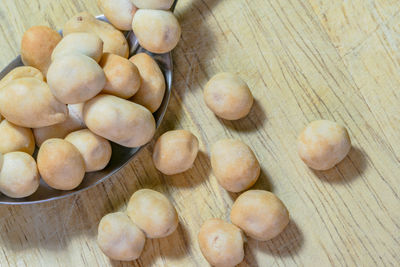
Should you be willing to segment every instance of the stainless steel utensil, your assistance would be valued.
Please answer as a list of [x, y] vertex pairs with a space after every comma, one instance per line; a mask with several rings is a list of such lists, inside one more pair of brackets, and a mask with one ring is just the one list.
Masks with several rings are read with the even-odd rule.
[[[18, 199], [10, 198], [0, 193], [0, 204], [9, 204], [13, 205], [24, 204], [40, 203], [58, 199], [73, 195], [88, 189], [106, 180], [112, 175], [118, 171], [134, 157], [142, 147], [134, 148], [126, 148], [112, 142], [112, 157], [105, 169], [96, 172], [86, 173], [85, 177], [80, 186], [73, 190], [69, 191], [62, 191], [53, 189], [48, 186], [41, 180], [39, 188], [34, 194], [28, 197]], [[132, 31], [125, 33], [130, 49], [130, 56], [143, 51], [153, 57], [159, 65], [164, 75], [166, 84], [166, 91], [160, 108], [153, 114], [155, 118], [157, 127], [158, 128], [163, 118], [167, 108], [171, 92], [173, 70], [172, 53], [158, 54], [153, 54], [140, 47]], [[20, 55], [0, 72], [0, 80], [13, 69], [19, 66], [23, 66]], [[108, 22], [104, 15], [99, 15], [97, 19]], [[178, 0], [175, 0], [171, 10], [173, 11]]]

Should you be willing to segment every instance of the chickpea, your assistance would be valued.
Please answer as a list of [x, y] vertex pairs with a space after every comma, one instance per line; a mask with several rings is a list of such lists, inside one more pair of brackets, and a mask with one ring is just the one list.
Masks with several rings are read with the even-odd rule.
[[[55, 59], [50, 66], [47, 75], [47, 80], [50, 88], [55, 97], [61, 102], [67, 104], [75, 104], [87, 101], [95, 96], [103, 89], [106, 82], [106, 78], [104, 72], [95, 60], [87, 56], [79, 54], [69, 54]], [[72, 71], [65, 71], [67, 70], [74, 70]]]
[[40, 147], [37, 158], [37, 163], [40, 174], [43, 180], [52, 188], [60, 190], [71, 190], [77, 187], [83, 180], [85, 173], [85, 164], [82, 156], [75, 146], [65, 140], [57, 138], [53, 138], [45, 141]]
[[206, 104], [213, 113], [222, 119], [231, 120], [237, 120], [247, 116], [250, 111], [253, 104], [253, 96], [247, 84], [239, 77], [230, 73], [219, 73], [209, 80], [204, 89], [204, 99]]
[[85, 164], [85, 168], [86, 172], [98, 171], [104, 169], [110, 160], [112, 152], [111, 146], [108, 140], [104, 139], [104, 138], [93, 133], [87, 129], [76, 131], [68, 134], [65, 140], [69, 142], [75, 146], [79, 151], [83, 157]]
[[351, 148], [351, 141], [348, 133], [345, 127], [334, 122], [326, 120], [318, 120], [310, 123], [300, 134], [297, 145], [299, 155], [306, 165], [315, 170], [327, 170], [332, 168], [346, 157]]
[[219, 184], [225, 189], [231, 192], [240, 192], [249, 188], [256, 182], [260, 174], [260, 165], [252, 150], [245, 144], [238, 140], [228, 139], [218, 140], [212, 147], [211, 154], [211, 166]]
[[111, 23], [115, 27], [120, 30], [128, 31], [131, 30], [133, 17], [137, 10], [137, 7], [133, 4], [131, 0], [99, 0], [100, 4], [103, 10], [106, 17]]
[[146, 238], [144, 234], [129, 218], [125, 213], [119, 212], [108, 214], [101, 219], [98, 228], [97, 242], [103, 253], [112, 259], [124, 261], [131, 261], [139, 258], [143, 250], [145, 244]]
[[132, 22], [132, 28], [137, 38], [140, 45], [147, 50], [153, 53], [166, 53], [174, 49], [180, 40], [181, 32], [181, 28], [178, 21], [172, 12], [163, 10], [143, 9], [136, 10], [136, 12]]
[[23, 127], [18, 126], [6, 120], [0, 121], [0, 152], [4, 154], [10, 152], [18, 151], [25, 152], [31, 155], [33, 154], [35, 147], [35, 141], [31, 129]]
[[231, 222], [240, 228], [249, 236], [260, 241], [267, 241], [279, 235], [289, 223], [289, 212], [281, 200], [271, 192], [260, 190], [249, 190], [240, 195], [233, 204], [230, 216]]
[[173, 233], [176, 229], [179, 222], [177, 212], [169, 200], [162, 194], [156, 191], [148, 189], [142, 189], [135, 192], [130, 199], [127, 208], [128, 215], [137, 226], [145, 233], [148, 238], [160, 238], [165, 237]]
[[121, 98], [127, 99], [131, 97], [139, 90], [141, 83], [141, 79], [138, 68], [132, 62], [127, 59], [120, 56], [107, 53], [105, 53], [102, 58], [100, 64], [104, 71], [106, 78], [106, 83], [101, 93], [109, 94], [117, 96]]
[[191, 168], [196, 158], [198, 151], [199, 144], [197, 138], [191, 132], [184, 130], [176, 130], [174, 131], [170, 131], [165, 133], [159, 137], [155, 145], [153, 155], [153, 161], [155, 165], [158, 170], [165, 174], [170, 175], [181, 173]]
[[242, 262], [244, 257], [244, 242], [242, 232], [239, 228], [234, 225], [219, 219], [211, 219], [204, 222], [200, 229], [198, 236], [198, 241], [200, 249], [203, 255], [210, 264], [214, 266], [235, 266]]
[[146, 53], [138, 53], [130, 58], [129, 60], [136, 65], [139, 71], [142, 80], [141, 85], [138, 91], [130, 100], [143, 106], [147, 108], [152, 113], [156, 111], [160, 106], [164, 97], [166, 86], [164, 77], [162, 72], [159, 66], [155, 60]]
[[58, 101], [53, 95], [48, 85], [39, 79], [31, 77], [24, 77], [12, 81], [0, 90], [0, 112], [8, 121], [20, 126], [30, 128], [36, 128], [43, 127], [59, 123], [66, 120], [68, 113], [67, 106]]
[[142, 106], [118, 97], [104, 94], [101, 94], [86, 102], [83, 109], [83, 114], [85, 123], [92, 132], [118, 144], [128, 147], [136, 147], [144, 145], [151, 140], [155, 132], [156, 126], [155, 119], [148, 109]]
[[21, 45], [21, 58], [23, 63], [27, 66], [31, 66], [38, 69], [46, 76], [48, 68], [51, 62], [51, 55], [56, 45], [60, 42], [62, 38], [58, 32], [46, 26], [33, 26], [25, 32], [22, 38]]
[[[2, 167], [0, 161], [0, 191], [4, 194], [10, 197], [15, 198], [21, 198], [29, 196], [37, 190], [39, 186], [39, 175], [36, 163], [32, 156], [24, 152], [21, 152], [11, 152], [4, 155]], [[1, 162], [1, 155], [0, 160]]]

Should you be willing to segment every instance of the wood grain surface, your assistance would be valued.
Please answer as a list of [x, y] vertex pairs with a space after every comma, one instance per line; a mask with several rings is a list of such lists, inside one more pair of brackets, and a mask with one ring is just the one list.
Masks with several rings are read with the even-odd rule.
[[[0, 206], [0, 266], [208, 266], [197, 245], [197, 233], [204, 220], [214, 217], [228, 220], [231, 205], [238, 194], [229, 194], [218, 185], [210, 167], [209, 149], [213, 142], [225, 137], [239, 138], [252, 147], [262, 166], [262, 174], [255, 187], [270, 190], [283, 200], [291, 213], [291, 223], [281, 235], [269, 242], [259, 242], [249, 239], [245, 247], [246, 256], [241, 266], [400, 266], [400, 260], [400, 48], [400, 1], [394, 0], [179, 0], [176, 11], [183, 30], [182, 39], [173, 53], [175, 66], [172, 98], [164, 121], [156, 137], [167, 130], [184, 128], [193, 132], [200, 140], [201, 151], [192, 169], [181, 175], [164, 176], [155, 169], [151, 159], [154, 140], [126, 167], [107, 181], [79, 195], [45, 204], [24, 206]], [[180, 225], [175, 233], [164, 239], [148, 240], [140, 260], [128, 263], [113, 262], [102, 254], [96, 243], [97, 225], [101, 217], [110, 212], [124, 209], [131, 194], [141, 188], [151, 188], [165, 193], [174, 204], [179, 214]], [[34, 25], [48, 25], [58, 30], [75, 13], [86, 10], [94, 14], [101, 14], [95, 0], [0, 0], [0, 68], [6, 66], [19, 52], [19, 42], [24, 31]], [[335, 120], [347, 126], [354, 146], [346, 159], [331, 171], [315, 172], [303, 165], [296, 152], [296, 136], [308, 122], [321, 118]], [[222, 70], [237, 73], [249, 84], [256, 100], [250, 115], [242, 120], [231, 122], [218, 119], [206, 107], [202, 98], [202, 89], [209, 78]]]

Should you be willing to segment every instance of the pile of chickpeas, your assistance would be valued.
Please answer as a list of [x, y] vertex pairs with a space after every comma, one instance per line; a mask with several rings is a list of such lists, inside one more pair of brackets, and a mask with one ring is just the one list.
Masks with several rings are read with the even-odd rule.
[[[159, 108], [165, 93], [165, 80], [157, 62], [146, 53], [139, 53], [128, 59], [129, 47], [122, 31], [132, 30], [141, 46], [152, 53], [167, 53], [177, 45], [181, 35], [181, 29], [176, 18], [170, 10], [174, 0], [101, 0], [100, 3], [110, 24], [99, 20], [87, 12], [77, 14], [66, 23], [63, 29], [63, 39], [56, 31], [44, 26], [34, 26], [25, 32], [21, 45], [21, 57], [25, 66], [14, 69], [0, 81], [0, 191], [7, 196], [17, 198], [29, 196], [37, 190], [40, 177], [51, 187], [60, 190], [72, 190], [82, 182], [85, 173], [103, 169], [109, 162], [112, 151], [110, 141], [128, 147], [138, 147], [147, 143], [153, 138], [155, 131], [155, 121], [152, 113]], [[279, 235], [290, 222], [289, 213], [283, 202], [273, 193], [262, 190], [249, 190], [256, 182], [260, 174], [260, 165], [252, 149], [240, 140], [222, 139], [213, 144], [211, 150], [211, 165], [213, 173], [220, 185], [229, 192], [244, 192], [234, 201], [230, 214], [230, 223], [215, 217], [205, 221], [199, 230], [198, 241], [201, 252], [209, 263], [216, 266], [234, 266], [243, 261], [245, 236], [261, 241], [267, 241]], [[149, 189], [143, 189], [135, 192], [130, 199], [126, 211], [108, 214], [101, 219], [98, 229], [98, 244], [102, 251], [112, 259], [127, 261], [139, 258], [147, 238], [163, 238], [174, 232], [179, 224], [178, 214], [169, 199], [159, 192]], [[351, 148], [351, 142], [346, 128], [332, 121], [320, 120], [310, 123], [300, 134], [298, 140], [298, 154], [307, 166], [316, 170], [326, 170], [333, 167], [345, 158]], [[220, 73], [212, 77], [204, 87], [204, 102], [216, 116], [226, 120], [237, 120], [248, 116], [253, 104], [253, 96], [246, 82], [236, 75], [229, 73]], [[199, 149], [199, 142], [196, 136], [187, 130], [174, 130], [162, 134], [155, 143], [153, 154], [153, 162], [158, 171], [166, 175], [173, 175], [187, 171], [194, 165]], [[36, 162], [32, 155], [36, 144], [39, 148]]]
[[[98, 171], [106, 167], [110, 160], [112, 152], [110, 141], [126, 147], [138, 147], [147, 143], [153, 138], [156, 128], [156, 123], [152, 113], [159, 108], [164, 97], [166, 86], [163, 74], [155, 60], [146, 53], [139, 53], [128, 59], [129, 53], [129, 45], [122, 31], [135, 29], [136, 36], [142, 46], [150, 52], [163, 53], [171, 51], [178, 43], [181, 32], [180, 25], [172, 12], [164, 10], [137, 9], [130, 1], [102, 1], [102, 6], [112, 24], [98, 20], [92, 15], [86, 12], [79, 13], [70, 19], [63, 27], [63, 38], [57, 31], [45, 26], [33, 26], [24, 33], [21, 43], [21, 59], [25, 66], [15, 68], [0, 81], [0, 121], [0, 150], [2, 167], [0, 173], [0, 191], [9, 197], [18, 198], [28, 197], [38, 189], [41, 177], [46, 184], [52, 188], [60, 190], [71, 190], [79, 186], [83, 180], [86, 172]], [[36, 145], [39, 149], [36, 160], [32, 157]]]

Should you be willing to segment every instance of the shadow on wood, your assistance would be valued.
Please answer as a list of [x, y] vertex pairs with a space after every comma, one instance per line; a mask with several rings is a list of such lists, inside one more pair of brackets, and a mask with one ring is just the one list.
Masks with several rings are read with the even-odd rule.
[[[182, 28], [182, 37], [180, 42], [177, 47], [173, 52], [173, 54], [178, 53], [185, 55], [183, 62], [175, 62], [176, 70], [174, 73], [178, 78], [174, 83], [178, 81], [178, 85], [182, 85], [189, 88], [193, 85], [202, 88], [211, 77], [205, 71], [205, 67], [201, 65], [201, 62], [207, 62], [212, 59], [213, 55], [212, 53], [214, 44], [216, 37], [212, 35], [212, 32], [206, 24], [206, 17], [213, 16], [212, 9], [221, 1], [215, 0], [210, 0], [206, 1], [200, 0], [192, 0], [189, 4], [182, 8], [179, 8], [179, 2], [177, 11], [179, 21]], [[183, 57], [174, 57], [174, 59], [179, 59]]]
[[268, 191], [273, 192], [273, 185], [271, 184], [271, 180], [266, 170], [262, 169], [261, 168], [260, 175], [257, 181], [250, 189], [255, 190], [264, 190]]
[[180, 220], [180, 222], [175, 232], [169, 236], [159, 240], [162, 248], [164, 248], [163, 250], [162, 257], [169, 259], [180, 259], [185, 257], [189, 254], [191, 245], [194, 241], [190, 240], [190, 237], [186, 228]]
[[110, 258], [110, 262], [111, 266], [116, 267], [130, 267], [135, 266], [140, 267], [144, 266], [140, 259], [139, 257], [139, 259], [132, 261], [123, 261], [111, 260]]
[[249, 114], [245, 117], [241, 119], [237, 120], [230, 121], [230, 120], [219, 119], [221, 123], [222, 123], [227, 127], [233, 130], [241, 132], [252, 132], [260, 130], [263, 126], [266, 121], [266, 117], [265, 112], [260, 104], [260, 102], [255, 99], [251, 110]]
[[345, 159], [333, 168], [329, 170], [325, 171], [320, 171], [312, 170], [315, 175], [322, 181], [330, 183], [334, 183], [339, 184], [351, 182], [358, 177], [362, 176], [363, 173], [366, 167], [366, 161], [364, 153], [362, 149], [356, 147], [352, 147], [349, 153]]
[[288, 225], [281, 234], [271, 240], [263, 242], [248, 238], [248, 244], [251, 250], [255, 250], [278, 257], [292, 257], [300, 252], [302, 246], [304, 242], [303, 234], [294, 221], [291, 219]]
[[199, 151], [197, 156], [192, 168], [182, 173], [174, 175], [169, 176], [164, 174], [165, 181], [168, 186], [181, 187], [195, 187], [203, 183], [209, 176], [211, 172], [211, 168], [210, 161], [207, 154], [200, 150]]
[[81, 195], [86, 193], [86, 192], [79, 195], [75, 195], [67, 198], [46, 203], [28, 205], [10, 208], [5, 206], [0, 207], [0, 215], [2, 218], [7, 217], [11, 224], [7, 225], [0, 224], [2, 235], [3, 245], [10, 248], [14, 251], [19, 252], [33, 248], [42, 248], [53, 251], [64, 250], [75, 235], [84, 233], [88, 236], [94, 235], [97, 231], [97, 226], [103, 212], [101, 211], [102, 207], [97, 207], [98, 212], [94, 213], [89, 213], [88, 208], [93, 209], [92, 204], [83, 202]]
[[243, 261], [237, 266], [239, 267], [251, 266], [249, 267], [257, 266], [262, 266], [257, 263], [257, 260], [252, 250], [247, 243], [244, 244], [244, 249], [245, 255]]
[[192, 93], [197, 89], [201, 89], [205, 84], [209, 77], [201, 63], [211, 58], [210, 51], [212, 51], [215, 38], [206, 23], [205, 16], [212, 16], [212, 8], [220, 1], [214, 0], [205, 1], [193, 0], [184, 5], [179, 1], [175, 12], [182, 28], [182, 37], [176, 48], [172, 51], [174, 63], [174, 67], [172, 91], [169, 105], [163, 121], [157, 134], [158, 135], [169, 130], [184, 128], [181, 122], [185, 112], [183, 105], [186, 95]]
[[242, 192], [236, 193], [232, 192], [228, 192], [229, 195], [232, 200], [235, 201], [239, 195], [246, 191], [251, 190], [264, 190], [272, 192], [273, 190], [273, 186], [270, 181], [269, 176], [270, 175], [267, 175], [265, 170], [261, 169], [260, 171], [260, 175], [257, 181], [251, 188], [247, 189]]
[[[178, 259], [183, 258], [190, 254], [190, 247], [192, 242], [186, 229], [184, 225], [180, 222], [177, 229], [171, 235], [164, 238], [154, 239], [147, 239], [146, 243], [140, 258], [132, 263], [137, 264], [140, 266], [152, 266], [156, 264], [156, 262], [161, 263], [157, 260], [161, 258], [170, 259]], [[115, 266], [123, 266], [121, 262], [115, 261]], [[161, 262], [165, 262], [162, 259]]]

